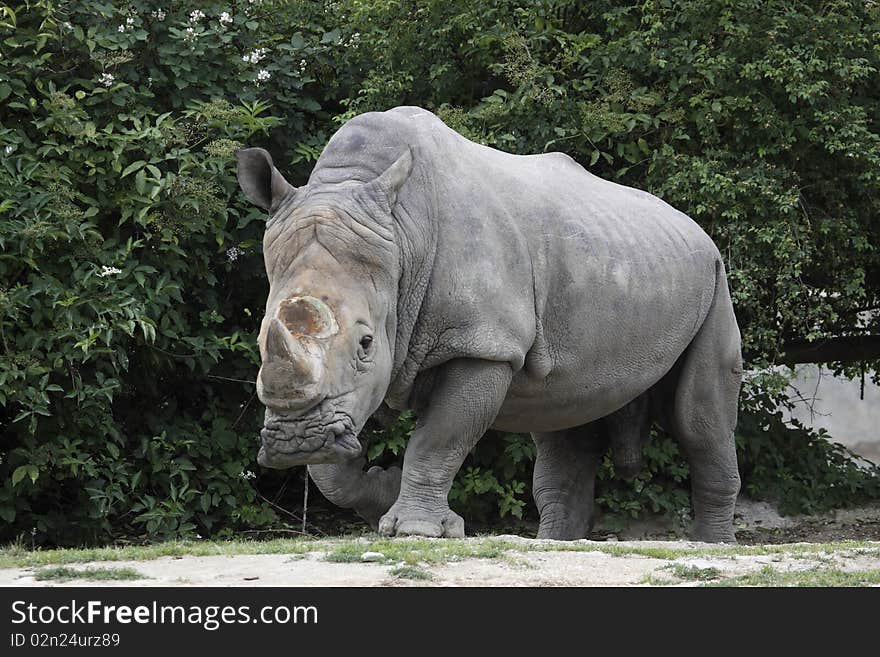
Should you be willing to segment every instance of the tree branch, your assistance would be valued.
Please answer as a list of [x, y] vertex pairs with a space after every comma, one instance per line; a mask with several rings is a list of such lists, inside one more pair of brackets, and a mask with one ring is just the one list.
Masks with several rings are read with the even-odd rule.
[[830, 338], [811, 342], [803, 341], [795, 341], [784, 346], [778, 362], [789, 365], [804, 363], [851, 362], [880, 360], [880, 335], [865, 335], [863, 336], [847, 336]]

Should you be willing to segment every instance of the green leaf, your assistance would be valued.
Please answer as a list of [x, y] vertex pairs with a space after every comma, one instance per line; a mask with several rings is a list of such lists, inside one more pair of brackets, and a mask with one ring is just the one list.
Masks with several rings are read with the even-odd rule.
[[185, 471], [195, 471], [197, 468], [187, 456], [181, 456], [174, 460], [178, 466], [180, 470]]
[[33, 466], [24, 465], [16, 468], [13, 472], [11, 480], [12, 482], [12, 486], [14, 487], [23, 480], [25, 476], [29, 475], [29, 468]]
[[140, 169], [137, 173], [135, 177], [135, 186], [138, 193], [142, 195], [146, 193], [146, 174], [144, 170]]
[[26, 475], [27, 471], [25, 466], [20, 466], [13, 472], [12, 479], [12, 483], [13, 487], [17, 485]]
[[142, 160], [138, 160], [128, 165], [122, 172], [120, 177], [123, 178], [134, 172], [139, 170], [146, 165], [146, 162]]
[[341, 32], [340, 28], [336, 28], [332, 30], [323, 34], [321, 39], [321, 43], [335, 43], [339, 39]]

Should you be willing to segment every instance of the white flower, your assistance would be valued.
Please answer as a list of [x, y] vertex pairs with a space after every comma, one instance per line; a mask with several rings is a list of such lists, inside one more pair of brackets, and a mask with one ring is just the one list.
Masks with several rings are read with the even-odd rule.
[[264, 58], [268, 52], [268, 48], [258, 48], [253, 51], [243, 56], [242, 60], [247, 63], [257, 64]]
[[162, 9], [158, 9], [158, 10], [151, 12], [151, 16], [158, 19], [160, 21], [164, 21], [166, 14], [164, 10]]
[[271, 75], [267, 70], [261, 69], [258, 73], [256, 79], [259, 82], [264, 82], [270, 79]]
[[128, 17], [126, 20], [127, 27], [128, 26], [133, 26], [135, 21], [133, 17]]
[[245, 251], [237, 247], [232, 247], [226, 250], [226, 255], [229, 261], [232, 262], [236, 261], [241, 255], [244, 255]]
[[10, 155], [15, 149], [15, 145], [7, 145], [4, 150], [6, 155]]
[[300, 69], [303, 70], [306, 68], [307, 63], [305, 59], [302, 59], [300, 63]]
[[104, 73], [100, 76], [98, 81], [106, 87], [110, 87], [114, 82], [115, 78], [112, 74], [108, 73]]
[[250, 480], [255, 478], [256, 476], [254, 472], [247, 470], [248, 471], [244, 471], [240, 472], [239, 476], [244, 479], [246, 480]]
[[188, 42], [194, 42], [198, 37], [198, 35], [192, 27], [188, 27], [185, 31], [184, 40]]
[[127, 30], [126, 29], [125, 25], [121, 24], [118, 27], [118, 31], [123, 33]]
[[220, 24], [230, 24], [233, 22], [233, 18], [230, 13], [225, 11], [220, 14], [219, 19]]
[[195, 10], [190, 13], [190, 22], [195, 23], [204, 18], [205, 18], [204, 12], [198, 9]]
[[120, 269], [116, 268], [117, 267], [102, 266], [102, 270], [98, 274], [99, 277], [105, 277], [110, 275], [114, 275], [122, 273]]

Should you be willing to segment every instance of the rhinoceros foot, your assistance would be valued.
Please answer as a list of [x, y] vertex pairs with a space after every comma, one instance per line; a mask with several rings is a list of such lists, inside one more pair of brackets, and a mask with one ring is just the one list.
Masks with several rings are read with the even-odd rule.
[[433, 537], [464, 538], [464, 519], [447, 507], [434, 510], [428, 510], [416, 508], [396, 502], [379, 521], [379, 533], [386, 536], [398, 536], [413, 535]]
[[696, 522], [691, 532], [692, 539], [697, 541], [711, 543], [721, 543], [736, 544], [737, 540], [732, 525], [727, 525], [703, 523]]

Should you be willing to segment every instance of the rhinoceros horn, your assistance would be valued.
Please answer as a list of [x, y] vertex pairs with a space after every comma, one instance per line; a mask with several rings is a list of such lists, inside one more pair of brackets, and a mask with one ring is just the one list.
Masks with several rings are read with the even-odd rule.
[[307, 386], [315, 384], [321, 379], [322, 367], [319, 356], [309, 345], [304, 344], [302, 339], [293, 335], [278, 318], [272, 318], [269, 323], [265, 346], [265, 356], [262, 372], [264, 384], [276, 390], [289, 392], [300, 391]]

